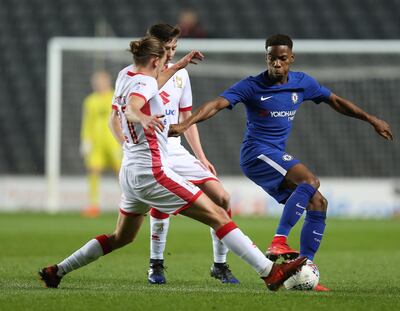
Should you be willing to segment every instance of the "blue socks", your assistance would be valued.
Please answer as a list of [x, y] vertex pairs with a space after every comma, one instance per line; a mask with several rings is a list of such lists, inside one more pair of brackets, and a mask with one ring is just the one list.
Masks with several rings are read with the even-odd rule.
[[313, 261], [314, 256], [320, 245], [326, 225], [325, 226], [326, 212], [324, 211], [307, 211], [300, 238], [300, 256], [304, 256]]
[[313, 196], [317, 190], [310, 185], [311, 184], [303, 183], [297, 186], [295, 190], [288, 199], [284, 207], [278, 228], [277, 227], [276, 235], [288, 236], [292, 228], [298, 221], [301, 217], [307, 206], [310, 200]]

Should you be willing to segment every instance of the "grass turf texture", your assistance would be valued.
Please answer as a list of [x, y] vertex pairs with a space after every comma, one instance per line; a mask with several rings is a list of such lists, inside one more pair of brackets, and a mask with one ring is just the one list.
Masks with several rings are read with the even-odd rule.
[[[399, 220], [347, 220], [329, 219], [325, 236], [316, 260], [321, 272], [321, 282], [333, 290], [328, 293], [280, 291], [276, 293], [268, 291], [252, 269], [232, 254], [228, 254], [228, 261], [234, 273], [241, 280], [241, 285], [223, 285], [208, 275], [212, 259], [211, 239], [206, 226], [181, 216], [172, 218], [165, 257], [167, 269], [167, 285], [147, 285], [146, 274], [148, 265], [149, 237], [148, 218], [145, 222], [135, 242], [85, 267], [66, 276], [58, 289], [46, 289], [38, 282], [37, 271], [40, 267], [58, 262], [96, 235], [111, 232], [117, 216], [113, 214], [102, 215], [99, 219], [84, 219], [75, 214], [48, 215], [44, 214], [0, 214], [0, 310], [193, 310], [300, 310], [304, 309], [321, 310], [396, 310], [400, 302], [400, 252], [399, 245], [400, 227]], [[272, 236], [277, 220], [264, 218], [238, 218], [234, 219], [242, 229], [264, 251]], [[299, 228], [291, 233], [291, 246], [298, 248]]]

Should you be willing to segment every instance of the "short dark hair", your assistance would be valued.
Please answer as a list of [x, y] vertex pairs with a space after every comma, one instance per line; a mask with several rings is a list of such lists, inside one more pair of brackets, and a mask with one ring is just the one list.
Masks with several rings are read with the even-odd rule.
[[265, 47], [266, 51], [269, 46], [274, 46], [283, 45], [288, 46], [291, 50], [293, 47], [293, 42], [291, 38], [287, 35], [281, 34], [275, 34], [266, 39]]
[[155, 37], [166, 44], [168, 42], [179, 36], [181, 32], [179, 27], [177, 26], [173, 26], [165, 23], [161, 23], [159, 24], [155, 24], [150, 27], [147, 32], [148, 35]]

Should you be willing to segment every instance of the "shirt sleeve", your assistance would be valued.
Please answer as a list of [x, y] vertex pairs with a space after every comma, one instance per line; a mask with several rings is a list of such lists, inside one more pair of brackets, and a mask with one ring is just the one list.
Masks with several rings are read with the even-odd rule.
[[129, 87], [128, 97], [135, 95], [144, 99], [146, 103], [148, 101], [153, 97], [156, 96], [158, 92], [158, 88], [157, 81], [153, 78], [149, 77], [145, 77], [142, 79], [138, 79], [140, 80], [133, 81]]
[[240, 102], [244, 103], [248, 101], [250, 98], [253, 92], [250, 84], [247, 79], [243, 79], [232, 86], [219, 95], [223, 97], [228, 100], [228, 101], [230, 105], [226, 108], [230, 109], [234, 109], [233, 108], [236, 104]]
[[182, 95], [179, 102], [179, 111], [188, 111], [192, 110], [192, 93], [190, 79], [188, 74], [186, 70], [185, 71], [185, 80], [184, 87], [182, 93]]
[[327, 88], [321, 85], [317, 82], [317, 80], [312, 77], [305, 74], [304, 81], [305, 85], [304, 90], [304, 100], [311, 100], [317, 104], [328, 100], [332, 92]]

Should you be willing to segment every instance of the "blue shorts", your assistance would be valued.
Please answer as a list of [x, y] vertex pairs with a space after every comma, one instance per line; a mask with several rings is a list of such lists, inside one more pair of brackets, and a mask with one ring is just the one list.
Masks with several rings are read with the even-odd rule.
[[[247, 161], [241, 164], [241, 169], [246, 176], [262, 188], [279, 203], [284, 203], [291, 194], [294, 189], [281, 189], [280, 186], [288, 170], [300, 162], [291, 155], [281, 150], [268, 147], [257, 146], [251, 150], [252, 155], [246, 154]], [[242, 152], [250, 152], [248, 150], [244, 151], [242, 148]]]

